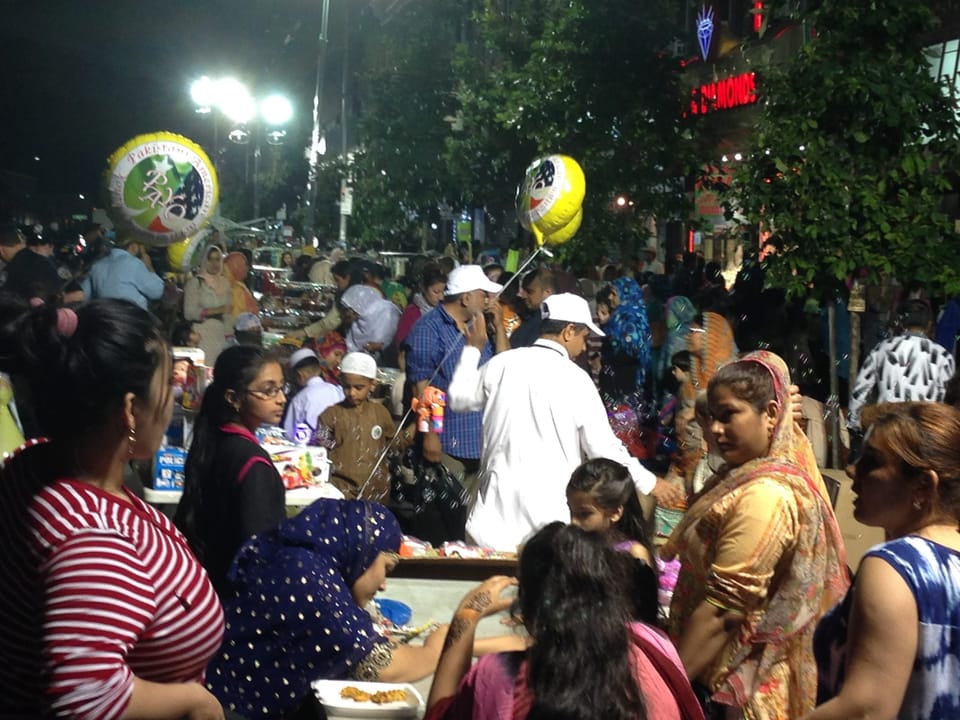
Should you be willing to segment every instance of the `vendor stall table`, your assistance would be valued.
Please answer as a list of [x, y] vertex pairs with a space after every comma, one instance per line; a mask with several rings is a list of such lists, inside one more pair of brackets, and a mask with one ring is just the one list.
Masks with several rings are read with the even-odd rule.
[[396, 578], [417, 578], [427, 580], [469, 581], [479, 583], [488, 578], [495, 575], [515, 576], [517, 572], [517, 558], [472, 558], [450, 557], [401, 557], [400, 562], [390, 575]]
[[[287, 490], [286, 495], [286, 507], [305, 507], [320, 498], [342, 499], [342, 495], [333, 485], [323, 484], [313, 487], [306, 487]], [[182, 490], [156, 490], [145, 486], [144, 491], [144, 501], [154, 505], [174, 505], [178, 504], [182, 495]]]

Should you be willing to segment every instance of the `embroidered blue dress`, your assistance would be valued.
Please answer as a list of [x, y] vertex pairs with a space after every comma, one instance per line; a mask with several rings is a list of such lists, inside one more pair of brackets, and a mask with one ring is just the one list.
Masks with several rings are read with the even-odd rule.
[[[891, 565], [905, 581], [916, 599], [919, 619], [917, 653], [903, 703], [897, 716], [899, 720], [944, 720], [960, 718], [960, 552], [917, 536], [907, 536], [873, 547], [864, 557], [878, 557]], [[849, 593], [847, 599], [823, 617], [814, 638], [814, 649], [819, 671], [818, 705], [839, 693], [843, 680], [842, 670], [846, 659], [846, 616], [849, 610]]]

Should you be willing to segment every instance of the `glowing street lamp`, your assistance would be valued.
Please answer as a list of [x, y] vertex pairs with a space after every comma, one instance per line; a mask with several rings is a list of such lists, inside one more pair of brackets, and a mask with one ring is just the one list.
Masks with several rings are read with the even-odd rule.
[[[227, 136], [232, 143], [244, 145], [249, 143], [251, 136], [249, 126], [259, 119], [262, 123], [266, 140], [269, 145], [280, 145], [287, 134], [283, 126], [293, 118], [293, 107], [286, 97], [275, 93], [268, 96], [258, 103], [246, 86], [236, 78], [228, 77], [213, 79], [204, 75], [191, 84], [190, 94], [198, 113], [211, 113], [216, 110], [230, 120], [234, 126]], [[260, 153], [260, 138], [258, 133], [254, 157], [254, 217], [259, 217], [259, 192], [258, 181]], [[218, 128], [216, 112], [214, 118], [214, 140], [215, 166], [219, 174]]]

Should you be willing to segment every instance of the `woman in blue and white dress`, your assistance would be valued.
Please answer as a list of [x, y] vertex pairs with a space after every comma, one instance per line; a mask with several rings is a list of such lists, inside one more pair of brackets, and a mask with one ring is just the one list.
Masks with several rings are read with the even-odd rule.
[[814, 641], [819, 670], [818, 706], [805, 720], [862, 717], [898, 718], [902, 720], [941, 720], [960, 717], [960, 508], [960, 410], [938, 403], [908, 402], [883, 404], [864, 409], [864, 427], [868, 427], [861, 456], [847, 472], [854, 478], [854, 516], [860, 523], [884, 528], [888, 541], [869, 550], [861, 563], [856, 581], [846, 599], [820, 622]]

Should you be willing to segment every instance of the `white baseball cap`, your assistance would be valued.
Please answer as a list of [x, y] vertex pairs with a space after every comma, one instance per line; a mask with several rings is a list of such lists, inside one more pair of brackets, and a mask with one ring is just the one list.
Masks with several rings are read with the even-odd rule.
[[594, 334], [601, 337], [605, 334], [593, 321], [588, 302], [583, 298], [571, 293], [562, 293], [552, 295], [546, 298], [541, 307], [541, 317], [545, 320], [549, 319], [584, 325]]
[[493, 293], [498, 293], [504, 288], [500, 284], [490, 281], [479, 265], [461, 265], [453, 270], [448, 276], [445, 292], [446, 296], [456, 295], [477, 290]]
[[340, 364], [340, 369], [342, 374], [350, 374], [368, 378], [373, 380], [377, 379], [377, 365], [375, 359], [370, 355], [364, 352], [350, 352], [345, 355]]

